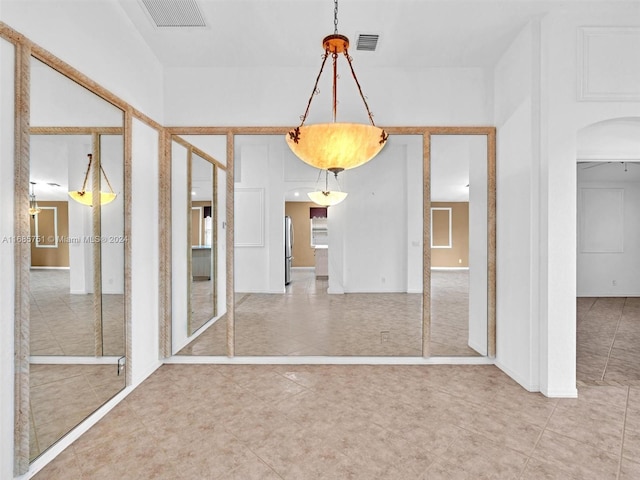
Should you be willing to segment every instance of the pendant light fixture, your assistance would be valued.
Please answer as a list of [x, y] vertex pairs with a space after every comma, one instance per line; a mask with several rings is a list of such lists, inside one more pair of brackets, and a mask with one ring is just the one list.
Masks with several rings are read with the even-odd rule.
[[[337, 191], [330, 191], [328, 187], [328, 176], [329, 172], [328, 169], [325, 173], [325, 190], [314, 191], [307, 193], [308, 197], [315, 203], [319, 205], [328, 207], [329, 206], [335, 205], [341, 202], [349, 195], [345, 192]], [[333, 172], [336, 177], [336, 183], [337, 181], [337, 172]]]
[[[86, 186], [92, 164], [92, 154], [88, 154], [88, 165], [83, 184], [82, 189], [78, 191], [70, 191], [69, 196], [74, 200], [84, 205], [93, 206], [93, 198], [92, 191], [86, 191]], [[110, 192], [106, 192], [100, 191], [100, 204], [103, 205], [110, 203], [115, 199], [117, 195], [113, 190], [105, 172], [101, 164], [100, 167], [101, 172], [104, 177], [109, 188]]]
[[31, 186], [31, 192], [29, 196], [29, 215], [31, 215], [35, 219], [35, 215], [39, 214], [41, 212], [41, 208], [38, 206], [35, 194], [35, 192], [34, 188], [35, 182], [30, 182]]
[[[385, 145], [388, 135], [383, 129], [376, 127], [370, 110], [352, 65], [352, 58], [348, 55], [349, 39], [345, 36], [338, 34], [338, 1], [334, 0], [334, 34], [325, 37], [322, 43], [325, 51], [320, 70], [306, 108], [305, 112], [301, 117], [300, 125], [286, 134], [286, 141], [295, 155], [308, 164], [321, 169], [330, 171], [336, 174], [344, 170], [360, 166], [375, 157]], [[337, 59], [342, 52], [346, 59], [369, 118], [370, 124], [344, 123], [336, 123], [337, 109]], [[318, 83], [323, 71], [326, 61], [330, 55], [333, 62], [333, 123], [326, 123], [310, 125], [304, 125], [313, 97], [319, 92]]]

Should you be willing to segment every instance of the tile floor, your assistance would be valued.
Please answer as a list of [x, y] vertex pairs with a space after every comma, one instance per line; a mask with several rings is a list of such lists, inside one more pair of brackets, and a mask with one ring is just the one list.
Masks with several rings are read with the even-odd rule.
[[[242, 356], [264, 355], [343, 356], [422, 356], [422, 294], [391, 293], [331, 295], [327, 294], [327, 279], [315, 279], [313, 270], [293, 269], [292, 282], [286, 289], [286, 294], [236, 294], [235, 327], [235, 354]], [[468, 271], [434, 271], [432, 275], [432, 355], [466, 356], [479, 354], [468, 346]], [[178, 355], [226, 355], [226, 320], [221, 318], [182, 350]]]
[[578, 385], [615, 385], [619, 384], [640, 386], [640, 298], [634, 297], [596, 298], [577, 298], [577, 375]]
[[124, 374], [118, 375], [117, 365], [73, 365], [31, 364], [30, 369], [30, 459], [33, 460], [126, 386]]
[[[479, 478], [640, 479], [640, 378], [637, 358], [640, 353], [640, 299], [635, 298], [577, 299], [577, 355], [579, 399], [575, 400], [546, 399], [543, 395], [528, 393], [493, 366], [296, 366], [164, 365], [117, 407], [37, 475], [36, 479], [179, 479], [183, 478], [346, 479], [457, 479]], [[239, 307], [252, 297], [238, 296]]]
[[160, 368], [111, 412], [34, 477], [38, 480], [79, 479], [239, 479], [368, 479], [528, 479], [630, 480], [640, 478], [640, 386], [580, 386], [578, 399], [549, 399], [539, 394], [528, 393], [494, 366], [375, 366], [165, 365]]
[[[95, 355], [95, 344], [93, 304], [93, 294], [69, 294], [69, 270], [30, 269], [30, 318], [31, 334], [30, 341], [31, 355], [54, 355], [91, 356]], [[115, 294], [103, 294], [102, 301], [103, 354], [118, 356], [124, 355], [124, 296]]]
[[192, 300], [191, 304], [192, 310], [192, 315], [190, 325], [190, 334], [192, 334], [204, 325], [209, 320], [214, 317], [214, 294], [213, 290], [215, 283], [211, 279], [207, 280], [205, 279], [199, 280], [193, 280], [191, 284], [191, 292]]

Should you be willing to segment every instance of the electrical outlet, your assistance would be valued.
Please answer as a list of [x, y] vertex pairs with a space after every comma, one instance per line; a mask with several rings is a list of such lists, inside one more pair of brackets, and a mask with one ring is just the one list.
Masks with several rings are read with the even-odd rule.
[[389, 331], [381, 331], [381, 343], [385, 343], [389, 342]]

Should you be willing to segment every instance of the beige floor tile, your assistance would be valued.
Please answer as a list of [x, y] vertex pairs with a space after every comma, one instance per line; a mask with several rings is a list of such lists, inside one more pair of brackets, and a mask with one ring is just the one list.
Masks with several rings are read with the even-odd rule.
[[[507, 449], [493, 442], [486, 437], [469, 432], [463, 432], [440, 457], [436, 464], [428, 469], [426, 473], [435, 477], [436, 472], [443, 468], [445, 472], [449, 467], [454, 472], [465, 472], [468, 478], [518, 478], [525, 465], [527, 456], [515, 451]], [[434, 469], [433, 475], [429, 470]]]
[[[620, 474], [617, 480], [637, 480], [640, 476], [640, 464], [632, 460], [633, 459], [623, 458], [621, 464]], [[637, 455], [634, 459], [638, 459]]]
[[[546, 430], [532, 455], [535, 460], [532, 468], [540, 469], [544, 472], [551, 472], [555, 470], [566, 473], [569, 478], [576, 478], [602, 480], [616, 478], [619, 461], [619, 450], [618, 456], [585, 443], [577, 441], [570, 437]], [[536, 478], [531, 476], [527, 478]]]

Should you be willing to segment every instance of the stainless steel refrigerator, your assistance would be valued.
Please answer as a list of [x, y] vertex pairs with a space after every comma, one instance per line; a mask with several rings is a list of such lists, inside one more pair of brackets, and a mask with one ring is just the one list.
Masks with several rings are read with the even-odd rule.
[[291, 272], [293, 256], [293, 248], [294, 236], [293, 229], [292, 220], [290, 216], [285, 216], [284, 227], [285, 227], [284, 236], [285, 241], [284, 242], [285, 271], [285, 285], [288, 285], [291, 281]]

